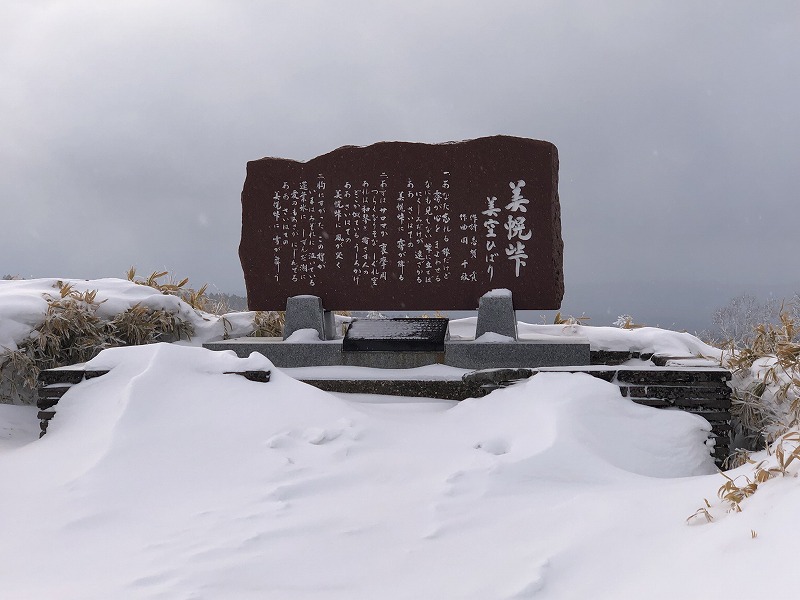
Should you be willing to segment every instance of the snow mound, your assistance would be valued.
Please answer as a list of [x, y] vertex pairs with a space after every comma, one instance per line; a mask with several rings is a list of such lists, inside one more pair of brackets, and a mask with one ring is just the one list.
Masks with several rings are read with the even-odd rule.
[[586, 374], [558, 373], [541, 373], [520, 384], [494, 392], [488, 397], [464, 401], [452, 410], [451, 414], [460, 432], [471, 432], [476, 441], [475, 447], [490, 448], [505, 447], [503, 469], [517, 475], [536, 476], [545, 479], [607, 481], [617, 480], [624, 473], [666, 478], [713, 473], [715, 469], [705, 445], [711, 427], [704, 419], [684, 412], [656, 410], [636, 404], [620, 396], [618, 387]]

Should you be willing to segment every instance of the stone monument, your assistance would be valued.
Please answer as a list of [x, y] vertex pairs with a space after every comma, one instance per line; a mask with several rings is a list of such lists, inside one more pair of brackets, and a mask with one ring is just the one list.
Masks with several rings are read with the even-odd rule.
[[265, 158], [249, 162], [242, 197], [242, 235], [239, 249], [250, 310], [283, 310], [287, 297], [308, 294], [319, 296], [327, 310], [473, 310], [482, 294], [497, 288], [512, 290], [516, 309], [558, 309], [564, 294], [558, 184], [558, 153], [553, 143], [509, 136], [496, 136], [455, 143], [434, 144], [384, 142], [365, 147], [347, 146], [305, 162], [276, 158]]
[[[496, 136], [438, 144], [383, 142], [366, 147], [346, 146], [305, 162], [279, 158], [265, 158], [249, 162], [242, 195], [242, 234], [239, 250], [250, 310], [287, 310], [284, 339], [234, 340], [209, 345], [219, 349], [230, 348], [242, 354], [255, 350], [266, 354], [278, 366], [330, 365], [341, 364], [405, 368], [438, 362], [466, 368], [553, 366], [589, 363], [589, 349], [586, 341], [546, 336], [536, 340], [519, 340], [514, 309], [559, 309], [564, 292], [558, 178], [558, 151], [550, 142], [507, 136]], [[478, 309], [477, 340], [443, 340], [444, 352], [392, 351], [391, 323], [381, 327], [381, 344], [345, 344], [333, 334], [332, 310], [440, 311]], [[397, 348], [422, 347], [407, 340]], [[408, 330], [411, 324], [398, 325], [397, 331]], [[372, 346], [383, 350], [359, 351]]]

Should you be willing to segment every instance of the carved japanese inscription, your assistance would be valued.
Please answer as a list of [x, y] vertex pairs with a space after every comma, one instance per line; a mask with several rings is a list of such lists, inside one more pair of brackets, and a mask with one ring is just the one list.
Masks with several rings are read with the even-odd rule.
[[306, 162], [271, 157], [249, 162], [242, 197], [242, 237], [239, 251], [251, 310], [282, 310], [288, 296], [311, 294], [320, 296], [326, 309], [378, 310], [474, 310], [481, 295], [494, 288], [511, 289], [516, 309], [559, 309], [563, 295], [562, 246], [558, 193], [558, 156], [556, 147], [548, 142], [505, 136], [496, 136], [455, 143], [435, 144], [385, 142], [366, 147], [344, 147]]

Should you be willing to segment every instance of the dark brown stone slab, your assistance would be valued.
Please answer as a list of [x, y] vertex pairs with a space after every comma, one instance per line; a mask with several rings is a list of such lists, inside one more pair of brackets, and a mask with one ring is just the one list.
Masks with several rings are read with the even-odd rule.
[[455, 143], [435, 144], [384, 142], [365, 147], [347, 146], [305, 162], [276, 158], [266, 158], [249, 162], [242, 197], [242, 236], [239, 251], [251, 310], [283, 310], [287, 297], [306, 294], [320, 296], [327, 310], [475, 310], [480, 296], [491, 289], [506, 288], [513, 292], [515, 309], [559, 309], [563, 295], [562, 246], [558, 193], [558, 152], [550, 142], [506, 136], [496, 136]]

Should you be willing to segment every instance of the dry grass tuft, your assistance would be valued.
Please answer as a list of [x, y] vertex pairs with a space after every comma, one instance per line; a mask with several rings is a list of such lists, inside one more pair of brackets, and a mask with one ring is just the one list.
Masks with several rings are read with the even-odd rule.
[[709, 523], [714, 521], [713, 517], [709, 510], [712, 508], [711, 505], [707, 499], [704, 499], [705, 507], [700, 508], [686, 519], [687, 523], [695, 522], [700, 518], [704, 518], [705, 522]]
[[556, 313], [553, 322], [554, 325], [580, 325], [584, 324], [591, 319], [583, 313], [580, 317], [575, 317], [571, 315], [567, 316], [562, 316], [562, 313], [560, 311]]
[[629, 330], [641, 328], [647, 326], [644, 324], [639, 324], [635, 323], [633, 317], [629, 315], [625, 314], [626, 315], [620, 315], [617, 319], [613, 324], [615, 326], [620, 328]]
[[[720, 473], [726, 480], [719, 488], [717, 494], [726, 512], [741, 512], [743, 502], [757, 492], [761, 485], [777, 477], [797, 477], [800, 470], [800, 431], [794, 430], [786, 433], [781, 436], [767, 448], [767, 458], [759, 462], [752, 461], [749, 456], [744, 459], [745, 463], [752, 465], [752, 472], [748, 475], [742, 474], [732, 478], [724, 472]], [[705, 505], [687, 518], [687, 522], [692, 523], [704, 518], [706, 523], [714, 520], [711, 504], [705, 499]]]
[[136, 277], [136, 267], [131, 267], [126, 274], [126, 278], [131, 282], [153, 288], [165, 295], [177, 296], [196, 310], [217, 314], [225, 314], [217, 311], [228, 309], [224, 303], [212, 300], [207, 294], [208, 288], [207, 283], [196, 289], [189, 287], [189, 278], [178, 279], [167, 271], [154, 271], [146, 278]]
[[190, 322], [181, 320], [177, 314], [164, 311], [166, 310], [148, 308], [140, 304], [136, 304], [124, 312], [114, 317], [110, 324], [114, 331], [114, 337], [122, 345], [141, 345], [160, 342], [172, 342], [184, 339], [190, 339], [195, 332]]
[[285, 323], [285, 312], [281, 311], [255, 311], [253, 319], [253, 331], [248, 335], [251, 337], [282, 337]]
[[[724, 473], [720, 474], [728, 480], [718, 489], [718, 497], [729, 504], [731, 510], [737, 512], [741, 511], [740, 503], [745, 499], [755, 493], [758, 487], [758, 483], [750, 480], [747, 476], [742, 475], [733, 479]], [[743, 484], [736, 483], [741, 479], [745, 480]]]

